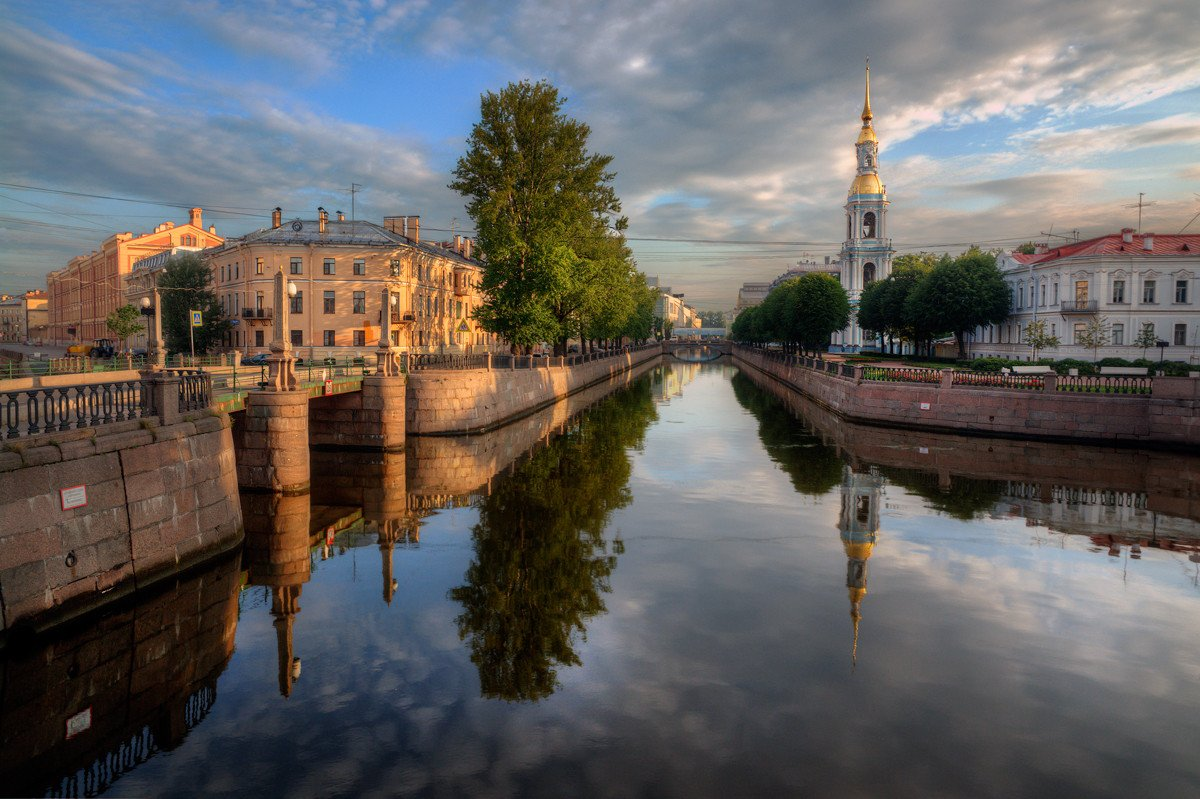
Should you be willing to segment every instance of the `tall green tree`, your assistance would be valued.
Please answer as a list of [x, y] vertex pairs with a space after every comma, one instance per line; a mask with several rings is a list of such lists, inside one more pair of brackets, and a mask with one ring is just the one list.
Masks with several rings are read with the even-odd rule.
[[1153, 324], [1143, 324], [1136, 337], [1133, 339], [1132, 344], [1143, 349], [1143, 360], [1147, 355], [1147, 351], [1150, 346], [1155, 346], [1158, 340]]
[[1051, 348], [1057, 348], [1061, 342], [1059, 336], [1050, 334], [1044, 320], [1038, 320], [1027, 323], [1024, 332], [1025, 343], [1033, 349], [1033, 360], [1037, 361], [1040, 350]]
[[792, 310], [790, 336], [806, 350], [817, 351], [827, 349], [832, 333], [844, 329], [849, 322], [850, 310], [848, 295], [836, 277], [825, 273], [810, 273], [788, 282], [788, 296]]
[[1106, 317], [1099, 317], [1089, 321], [1084, 328], [1077, 333], [1075, 343], [1082, 347], [1093, 350], [1093, 361], [1098, 360], [1098, 349], [1109, 344], [1111, 332], [1111, 325]]
[[579, 329], [582, 315], [586, 315], [597, 277], [613, 270], [615, 260], [632, 269], [622, 232], [627, 225], [611, 183], [615, 174], [608, 169], [613, 157], [588, 152], [589, 126], [561, 113], [565, 100], [550, 83], [522, 81], [481, 97], [481, 119], [472, 129], [466, 153], [458, 160], [450, 187], [464, 196], [486, 260], [481, 286], [485, 298], [474, 315], [485, 330], [504, 336], [514, 347], [527, 348], [540, 341], [554, 341], [559, 348]]
[[229, 322], [224, 317], [216, 294], [212, 287], [214, 282], [211, 271], [197, 253], [187, 253], [172, 256], [166, 263], [158, 281], [160, 290], [163, 333], [168, 351], [176, 353], [190, 352], [192, 334], [190, 310], [202, 311], [203, 326], [194, 329], [195, 352], [205, 353], [221, 344], [222, 339], [229, 329]]
[[141, 314], [133, 305], [127, 304], [112, 311], [106, 318], [106, 328], [120, 341], [122, 350], [126, 349], [126, 340], [131, 336], [145, 329], [140, 320]]
[[1010, 308], [1010, 293], [996, 264], [995, 256], [974, 247], [952, 261], [942, 261], [915, 287], [905, 303], [906, 312], [914, 326], [923, 330], [953, 333], [958, 346], [959, 358], [966, 358], [965, 335], [967, 331], [982, 325], [999, 323], [1008, 316]]
[[707, 311], [699, 311], [698, 314], [704, 327], [717, 328], [725, 328], [726, 320], [724, 312], [719, 310], [709, 310]]

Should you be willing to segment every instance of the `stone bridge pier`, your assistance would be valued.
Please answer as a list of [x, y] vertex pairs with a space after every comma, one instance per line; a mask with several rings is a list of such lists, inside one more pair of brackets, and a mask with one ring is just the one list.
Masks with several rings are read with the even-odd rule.
[[234, 425], [238, 485], [241, 489], [289, 494], [306, 493], [310, 488], [309, 445], [309, 397], [304, 391], [258, 391], [247, 394], [245, 411]]

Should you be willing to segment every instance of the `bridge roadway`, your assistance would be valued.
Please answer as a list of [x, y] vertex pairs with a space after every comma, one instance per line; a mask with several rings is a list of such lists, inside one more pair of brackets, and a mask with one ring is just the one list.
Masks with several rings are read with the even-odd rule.
[[732, 354], [732, 343], [723, 339], [710, 339], [708, 340], [681, 340], [666, 342], [664, 346], [664, 354], [668, 354], [679, 360], [687, 362], [706, 362], [715, 360], [723, 356], [728, 356]]

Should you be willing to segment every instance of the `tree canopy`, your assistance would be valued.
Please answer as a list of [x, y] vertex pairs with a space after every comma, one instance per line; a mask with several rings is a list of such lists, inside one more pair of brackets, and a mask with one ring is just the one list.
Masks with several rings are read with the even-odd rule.
[[996, 256], [973, 247], [954, 260], [944, 259], [925, 278], [920, 280], [905, 302], [906, 313], [914, 326], [926, 331], [952, 332], [956, 340], [960, 358], [966, 358], [965, 333], [976, 327], [1000, 322], [1008, 316], [1010, 308], [1010, 292], [996, 264]]
[[824, 273], [812, 273], [785, 281], [770, 292], [761, 304], [742, 311], [732, 325], [731, 336], [734, 340], [755, 343], [774, 341], [784, 344], [785, 349], [819, 350], [826, 347], [833, 332], [843, 329], [849, 321], [850, 308], [847, 294], [835, 277]]
[[622, 232], [628, 224], [611, 183], [615, 175], [609, 168], [613, 157], [588, 152], [589, 126], [562, 113], [565, 100], [550, 83], [521, 81], [482, 96], [480, 120], [472, 129], [466, 153], [458, 160], [450, 187], [462, 195], [476, 227], [479, 245], [486, 259], [481, 286], [484, 298], [474, 315], [486, 331], [500, 334], [516, 348], [527, 348], [541, 341], [552, 341], [561, 355], [569, 337], [578, 336], [583, 340], [624, 336], [643, 302], [632, 258]]
[[210, 269], [196, 253], [174, 255], [167, 261], [157, 283], [161, 291], [161, 308], [163, 333], [168, 351], [178, 353], [189, 353], [191, 345], [190, 310], [202, 311], [203, 326], [194, 329], [195, 352], [202, 353], [220, 345], [223, 336], [229, 329], [229, 322], [225, 319], [216, 294], [212, 289], [213, 277]]
[[106, 318], [106, 328], [120, 341], [122, 349], [125, 349], [127, 337], [146, 329], [140, 321], [140, 312], [132, 305], [127, 304], [112, 311]]

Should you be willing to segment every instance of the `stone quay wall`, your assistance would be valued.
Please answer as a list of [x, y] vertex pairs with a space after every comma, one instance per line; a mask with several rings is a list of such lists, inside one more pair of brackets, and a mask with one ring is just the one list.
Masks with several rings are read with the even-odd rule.
[[[424, 370], [409, 374], [407, 396], [407, 435], [452, 435], [485, 432], [553, 404], [559, 399], [601, 381], [607, 381], [639, 364], [662, 357], [663, 347], [656, 345], [587, 363], [571, 366], [550, 365], [533, 369]], [[550, 358], [547, 363], [552, 364], [558, 359]]]
[[773, 377], [844, 418], [862, 423], [992, 436], [1170, 448], [1188, 451], [1200, 446], [1200, 379], [1154, 377], [1152, 396], [1121, 396], [950, 385], [944, 378], [940, 384], [916, 384], [862, 380], [860, 368], [850, 377], [814, 370], [749, 347], [736, 346], [733, 354], [738, 363]]
[[[45, 628], [157, 582], [239, 544], [243, 535], [229, 417], [200, 411], [192, 418], [162, 426], [150, 419], [121, 422], [94, 428], [42, 434], [4, 445], [0, 455], [0, 640], [16, 625]], [[87, 505], [65, 510], [61, 489], [84, 485]]]

